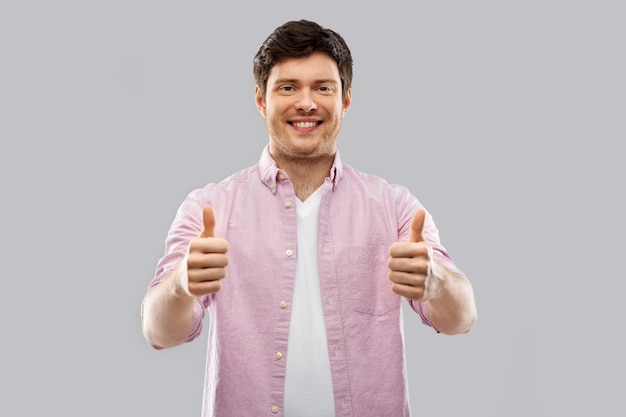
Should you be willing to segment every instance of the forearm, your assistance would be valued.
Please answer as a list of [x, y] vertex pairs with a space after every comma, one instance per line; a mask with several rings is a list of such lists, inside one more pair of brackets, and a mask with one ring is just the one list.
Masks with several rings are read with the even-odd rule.
[[143, 301], [142, 308], [142, 317], [143, 333], [146, 339], [154, 348], [159, 349], [171, 347], [182, 344], [189, 336], [193, 327], [193, 310], [195, 302], [195, 297], [185, 291], [180, 284], [181, 280], [179, 275], [188, 273], [183, 266], [184, 262], [158, 284], [150, 289]]
[[475, 302], [473, 289], [468, 279], [440, 266], [435, 273], [441, 276], [441, 285], [440, 292], [438, 296], [427, 301], [428, 319], [435, 328], [442, 333], [451, 335], [463, 333], [467, 333], [473, 326], [477, 318], [477, 312]]

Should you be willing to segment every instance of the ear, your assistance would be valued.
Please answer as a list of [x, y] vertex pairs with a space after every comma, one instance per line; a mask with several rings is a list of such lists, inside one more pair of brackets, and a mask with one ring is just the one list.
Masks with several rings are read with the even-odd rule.
[[258, 110], [265, 119], [266, 116], [266, 106], [265, 101], [261, 94], [261, 90], [257, 84], [255, 87], [255, 102]]
[[344, 116], [348, 110], [351, 104], [352, 98], [352, 90], [350, 87], [345, 94], [345, 98], [343, 101], [342, 107], [343, 109], [342, 116]]

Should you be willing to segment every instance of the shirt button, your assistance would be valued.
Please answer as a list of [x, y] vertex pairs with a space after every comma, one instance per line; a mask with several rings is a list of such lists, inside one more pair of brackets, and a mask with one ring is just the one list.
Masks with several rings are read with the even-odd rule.
[[285, 251], [285, 253], [287, 257], [291, 257], [293, 255], [293, 251], [288, 249], [288, 250]]
[[284, 174], [283, 173], [279, 173], [278, 177], [279, 177], [280, 180], [284, 180], [285, 178]]
[[292, 202], [288, 200], [284, 202], [284, 204], [286, 208], [288, 208], [292, 207]]
[[271, 189], [275, 189], [276, 188], [276, 184], [275, 183], [271, 183], [270, 186]]
[[280, 303], [280, 307], [282, 308], [286, 308], [288, 304], [287, 303], [285, 300], [282, 300]]
[[283, 353], [277, 352], [276, 351], [275, 358], [278, 360], [282, 359], [283, 355], [281, 354]]
[[333, 303], [333, 299], [332, 295], [328, 295], [327, 300], [329, 304], [332, 304]]
[[271, 409], [272, 413], [278, 413], [279, 409], [278, 406], [273, 405]]

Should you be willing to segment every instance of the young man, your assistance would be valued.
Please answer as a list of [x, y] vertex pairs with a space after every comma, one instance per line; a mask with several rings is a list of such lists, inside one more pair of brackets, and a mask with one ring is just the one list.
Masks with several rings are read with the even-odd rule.
[[405, 297], [424, 323], [447, 335], [468, 332], [477, 318], [472, 287], [439, 242], [438, 232], [430, 216], [407, 189], [353, 169], [340, 160], [336, 145], [343, 118], [351, 103], [352, 56], [340, 34], [305, 20], [288, 22], [275, 30], [262, 45], [254, 59], [255, 102], [267, 125], [269, 140], [258, 164], [190, 193], [180, 206], [168, 235], [165, 251], [141, 308], [145, 338], [158, 350], [193, 340], [199, 335], [205, 311], [210, 315], [210, 322], [203, 413], [204, 417], [264, 416], [409, 417], [400, 300]]

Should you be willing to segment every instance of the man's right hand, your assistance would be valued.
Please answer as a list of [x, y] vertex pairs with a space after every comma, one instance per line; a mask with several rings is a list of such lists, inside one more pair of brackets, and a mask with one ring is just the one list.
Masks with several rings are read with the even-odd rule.
[[221, 280], [225, 277], [226, 273], [225, 268], [228, 263], [228, 258], [227, 254], [228, 246], [228, 242], [224, 239], [215, 237], [215, 216], [213, 208], [209, 205], [203, 206], [203, 229], [197, 238], [193, 239], [190, 244], [188, 254], [186, 258], [187, 264], [187, 291], [192, 295], [198, 297], [208, 294], [215, 293], [221, 289]]

